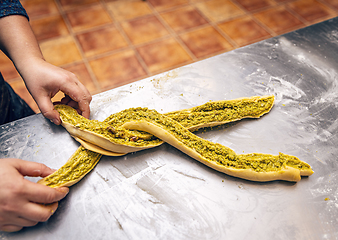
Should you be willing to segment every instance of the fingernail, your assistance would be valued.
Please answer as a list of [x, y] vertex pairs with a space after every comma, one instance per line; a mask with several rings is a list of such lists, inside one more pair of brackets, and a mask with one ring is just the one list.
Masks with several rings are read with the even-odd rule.
[[56, 188], [56, 190], [63, 193], [68, 194], [69, 190], [69, 188], [63, 187], [59, 188]]
[[54, 124], [59, 125], [60, 123], [59, 119], [55, 119], [57, 118], [53, 119], [52, 120], [52, 121]]
[[41, 171], [39, 170], [33, 170], [32, 176], [34, 177], [35, 176], [40, 176], [41, 175]]

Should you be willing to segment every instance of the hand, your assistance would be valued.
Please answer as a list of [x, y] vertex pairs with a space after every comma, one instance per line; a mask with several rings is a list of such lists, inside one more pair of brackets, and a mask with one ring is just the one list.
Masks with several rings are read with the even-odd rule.
[[54, 172], [44, 164], [26, 161], [18, 159], [0, 159], [0, 231], [12, 232], [21, 230], [24, 227], [33, 226], [40, 222], [47, 221], [56, 210], [58, 206], [58, 201], [65, 197], [69, 190], [67, 187], [57, 188], [52, 188], [32, 182], [24, 178], [24, 176], [45, 177]]
[[25, 82], [26, 86], [36, 102], [43, 115], [47, 118], [51, 120], [56, 124], [60, 124], [61, 120], [58, 112], [54, 108], [50, 98], [55, 96], [57, 92], [62, 91], [66, 96], [65, 103], [77, 107], [79, 111], [84, 117], [88, 118], [90, 114], [89, 104], [91, 100], [91, 95], [81, 82], [77, 78], [74, 74], [61, 68], [55, 66], [45, 61], [41, 52], [37, 41], [26, 17], [18, 15], [10, 15], [0, 19], [0, 48], [13, 62]]
[[58, 126], [61, 122], [59, 114], [54, 108], [51, 98], [55, 96], [57, 92], [62, 91], [66, 96], [61, 102], [77, 109], [84, 117], [88, 118], [90, 114], [89, 104], [92, 98], [90, 93], [85, 87], [77, 78], [75, 74], [53, 65], [39, 58], [31, 58], [25, 60], [25, 67], [20, 69], [20, 73], [24, 80], [29, 91], [33, 97], [42, 113], [45, 117], [51, 120]]

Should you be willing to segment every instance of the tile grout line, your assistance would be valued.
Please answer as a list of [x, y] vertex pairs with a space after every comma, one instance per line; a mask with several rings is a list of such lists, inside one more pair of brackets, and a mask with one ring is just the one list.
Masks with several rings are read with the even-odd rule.
[[[233, 49], [227, 51], [230, 51], [236, 49], [240, 47], [230, 36], [220, 29], [218, 25], [223, 22], [225, 22], [237, 19], [241, 17], [243, 17], [247, 15], [247, 11], [242, 9], [243, 8], [239, 7], [244, 13], [240, 15], [229, 18], [225, 20], [217, 21], [213, 21], [208, 17], [198, 8], [196, 4], [200, 3], [198, 2], [193, 4], [195, 9], [203, 16], [212, 27], [232, 45]], [[237, 6], [237, 4], [236, 4], [230, 0], [230, 2], [231, 2]]]
[[[237, 43], [229, 36], [218, 27], [218, 24], [222, 21], [214, 22], [208, 17], [195, 5], [199, 3], [193, 3], [193, 5], [194, 7], [203, 18], [206, 19], [206, 20], [210, 26], [211, 26], [222, 36], [232, 45], [233, 49], [230, 50], [233, 50], [239, 47]], [[238, 17], [237, 15], [236, 19]], [[226, 20], [229, 21], [229, 19]], [[229, 49], [228, 51], [230, 51]]]
[[[301, 21], [307, 26], [309, 26], [315, 23], [312, 22], [307, 20], [300, 15], [289, 6], [289, 2], [287, 5], [286, 3], [286, 9], [289, 9], [287, 10], [293, 14], [293, 15]], [[325, 17], [321, 18], [318, 19], [324, 19]], [[317, 0], [318, 4], [320, 2]], [[331, 15], [331, 13], [328, 14]], [[316, 20], [318, 20], [317, 18]]]
[[[101, 92], [103, 88], [100, 85], [89, 63], [90, 59], [96, 59], [106, 55], [108, 55], [128, 49], [133, 50], [138, 60], [148, 76], [154, 75], [157, 71], [153, 73], [149, 71], [148, 66], [140, 55], [137, 50], [138, 47], [173, 37], [188, 54], [193, 56], [192, 61], [195, 62], [202, 59], [216, 55], [219, 53], [214, 53], [202, 58], [197, 58], [181, 40], [180, 35], [192, 31], [197, 30], [210, 25], [216, 29], [222, 36], [226, 38], [229, 42], [235, 49], [239, 47], [239, 45], [218, 27], [218, 24], [228, 21], [234, 20], [241, 17], [249, 16], [273, 37], [278, 35], [271, 29], [256, 18], [253, 14], [272, 8], [282, 6], [306, 26], [310, 25], [314, 23], [303, 18], [289, 7], [288, 5], [296, 0], [284, 2], [278, 2], [274, 1], [277, 5], [265, 7], [255, 11], [247, 11], [244, 9], [244, 14], [227, 20], [214, 22], [204, 15], [196, 5], [203, 1], [195, 2], [190, 1], [187, 3], [169, 8], [159, 12], [151, 3], [147, 2], [147, 5], [152, 9], [152, 13], [161, 23], [169, 33], [169, 35], [159, 38], [153, 41], [138, 45], [134, 45], [124, 31], [121, 25], [121, 21], [116, 20], [113, 13], [110, 10], [106, 1], [102, 0], [100, 2], [113, 21], [112, 25], [114, 25], [128, 43], [128, 47], [121, 48], [93, 56], [87, 57], [84, 52], [77, 39], [76, 35], [82, 32], [90, 31], [105, 27], [107, 24], [96, 26], [90, 29], [83, 30], [75, 33], [66, 16], [67, 11], [61, 5], [60, 0], [54, 0], [58, 8], [59, 13], [40, 16], [34, 18], [31, 20], [37, 20], [60, 14], [63, 19], [64, 20], [69, 32], [69, 36], [73, 39], [81, 55], [81, 60], [66, 64], [61, 66], [70, 66], [83, 62], [88, 71], [91, 78], [95, 86], [98, 90], [97, 91]], [[189, 6], [193, 6], [207, 21], [207, 23], [193, 28], [194, 29], [185, 30], [181, 32], [177, 32], [172, 29], [161, 16], [161, 13], [169, 12], [182, 7], [186, 7]], [[243, 9], [236, 0], [229, 0], [241, 9]], [[327, 7], [336, 14], [338, 11], [332, 7]], [[323, 0], [318, 0], [316, 1], [328, 6], [328, 3], [323, 2]], [[76, 7], [68, 10], [71, 11], [76, 11]], [[138, 17], [127, 20], [130, 21], [136, 19]], [[290, 31], [299, 29], [299, 27], [296, 29], [290, 29]], [[95, 5], [93, 3], [89, 6]]]
[[[250, 16], [261, 26], [266, 30], [274, 37], [280, 35], [267, 26], [258, 19], [255, 16], [255, 14], [271, 9], [275, 8], [282, 7], [286, 10], [294, 17], [304, 24], [306, 26], [312, 25], [313, 23], [308, 21], [305, 19], [292, 9], [290, 8], [289, 4], [293, 2], [295, 2], [298, 0], [290, 0], [292, 1], [282, 2], [278, 2], [274, 1], [276, 5], [272, 5], [252, 11], [247, 11]], [[280, 34], [282, 34], [302, 28], [303, 27], [295, 27], [285, 30], [287, 31]], [[238, 0], [232, 0], [234, 3], [245, 10], [237, 1]]]
[[[254, 13], [246, 10], [242, 5], [237, 2], [237, 0], [232, 0], [233, 3], [238, 7], [247, 13], [247, 16], [250, 16], [256, 23], [260, 23], [258, 25], [262, 27], [263, 27], [263, 29], [267, 31], [272, 37], [275, 35], [274, 31], [254, 17]], [[256, 12], [265, 11], [261, 9], [258, 11]], [[228, 19], [227, 21], [229, 21]]]
[[[102, 92], [103, 88], [101, 88], [100, 84], [90, 66], [89, 61], [90, 59], [99, 58], [104, 55], [98, 55], [93, 58], [86, 57], [82, 49], [77, 41], [75, 37], [76, 36], [71, 27], [65, 15], [66, 11], [76, 11], [76, 7], [64, 10], [60, 5], [59, 0], [54, 0], [58, 8], [59, 13], [53, 13], [36, 16], [30, 19], [34, 21], [49, 17], [60, 15], [65, 22], [69, 32], [66, 36], [70, 36], [77, 45], [77, 47], [81, 55], [81, 60], [80, 60], [63, 65], [62, 66], [66, 67], [82, 63], [84, 64], [89, 74], [92, 81], [97, 89], [96, 93]], [[243, 16], [251, 16], [255, 21], [257, 23], [266, 30], [271, 30], [252, 15], [258, 12], [263, 10], [261, 8], [259, 11], [249, 12]], [[336, 18], [337, 16], [338, 10], [325, 1], [323, 0], [316, 0], [329, 8], [334, 14]], [[148, 75], [152, 75], [147, 69], [146, 65], [143, 60], [142, 57], [138, 56], [139, 63], [144, 64], [143, 68], [144, 68]], [[277, 3], [276, 5], [284, 5], [296, 2], [296, 0], [290, 1]], [[301, 20], [306, 26], [317, 23], [318, 19], [314, 21], [306, 21], [306, 24]], [[22, 81], [22, 78], [18, 77], [9, 79], [10, 82]], [[129, 44], [129, 45], [137, 55], [139, 54], [136, 49], [137, 45]], [[180, 8], [182, 5], [163, 11], [163, 12], [170, 11]], [[295, 17], [300, 20], [298, 15], [294, 14], [294, 11], [290, 11], [290, 9], [288, 9], [291, 14]], [[203, 1], [195, 2], [189, 1], [189, 6], [194, 5]], [[108, 8], [104, 8], [110, 15], [112, 15]], [[125, 32], [121, 29], [118, 29], [121, 34]], [[279, 35], [275, 33], [272, 34], [270, 33], [273, 37]], [[127, 41], [130, 39], [124, 35], [125, 40]], [[210, 56], [206, 56], [206, 58], [216, 55], [217, 54], [211, 54]], [[126, 48], [117, 50], [116, 52], [125, 50]], [[320, 19], [326, 20], [328, 19], [320, 18], [319, 21], [321, 21]], [[54, 39], [63, 36], [53, 37]], [[115, 51], [113, 51], [106, 54], [108, 55]], [[80, 31], [75, 33], [78, 34], [83, 31]], [[177, 32], [178, 37], [179, 36], [180, 32]], [[196, 60], [200, 60], [204, 58], [199, 58]], [[118, 21], [119, 26], [121, 21]], [[200, 10], [196, 7], [195, 7], [198, 11]], [[252, 43], [257, 42], [256, 40]], [[103, 26], [98, 26], [99, 28]], [[116, 25], [116, 23], [112, 23]], [[220, 22], [216, 23], [219, 24]], [[233, 0], [231, 1], [237, 1]], [[273, 1], [276, 2], [276, 0]], [[44, 41], [38, 41], [43, 42]]]
[[290, 7], [289, 8], [289, 4], [287, 1], [284, 6], [287, 11], [288, 11], [295, 17], [299, 20], [306, 26], [310, 25], [309, 24], [309, 22], [301, 16]]
[[[98, 92], [98, 93], [102, 91], [102, 89], [97, 79], [95, 74], [91, 68], [91, 67], [88, 60], [83, 51], [81, 46], [76, 37], [76, 33], [74, 32], [72, 27], [67, 17], [66, 16], [66, 12], [61, 5], [62, 4], [58, 1], [60, 0], [54, 0], [57, 6], [61, 16], [63, 19], [68, 29], [69, 33], [76, 45], [80, 53], [81, 57], [81, 59], [87, 70], [97, 90], [94, 92]], [[73, 64], [69, 64], [70, 67]]]
[[247, 16], [249, 16], [261, 27], [265, 30], [273, 37], [278, 36], [278, 34], [265, 24], [255, 17], [255, 13], [256, 14], [261, 12], [284, 5], [286, 4], [282, 2], [280, 3], [274, 1], [275, 4], [276, 2], [276, 5], [269, 6], [265, 7], [255, 10], [251, 11], [247, 11], [241, 4], [239, 4], [237, 0], [232, 0], [233, 3], [244, 11], [247, 12]]
[[128, 36], [123, 29], [119, 21], [116, 19], [115, 18], [113, 14], [109, 9], [105, 0], [100, 0], [100, 1], [104, 7], [104, 9], [108, 12], [109, 16], [113, 19], [115, 26], [119, 32], [127, 42], [128, 43], [128, 47], [134, 52], [137, 59], [146, 73], [149, 78], [152, 75], [148, 68], [147, 64], [145, 62], [138, 52], [136, 47], [129, 38]]
[[335, 12], [337, 14], [338, 13], [338, 9], [337, 9], [334, 7], [329, 3], [325, 1], [321, 0], [317, 0], [317, 2], [319, 2], [326, 6], [327, 7], [331, 10]]
[[[209, 26], [213, 27], [214, 29], [232, 45], [233, 49], [229, 49], [232, 50], [238, 48], [238, 45], [230, 38], [225, 33], [221, 32], [216, 23], [212, 22], [208, 17], [204, 15], [196, 5], [197, 3], [188, 2], [190, 3], [188, 4], [184, 4], [168, 9], [165, 10], [160, 12], [156, 11], [162, 23], [165, 27], [170, 29], [174, 36], [177, 41], [178, 38], [179, 43], [185, 47], [184, 49], [190, 53], [191, 53], [194, 58], [193, 59], [194, 62], [204, 59], [207, 57], [213, 56], [222, 53], [229, 51], [230, 50], [224, 49], [224, 50], [213, 53], [207, 56], [201, 57], [196, 57], [185, 44], [182, 40], [181, 41], [180, 35], [191, 32], [199, 30]], [[173, 11], [174, 11], [180, 8], [186, 7], [188, 6], [192, 6], [207, 22], [207, 23], [179, 32], [174, 31], [166, 22], [162, 17], [160, 14], [163, 13], [167, 13]]]
[[153, 11], [154, 13], [154, 15], [166, 29], [169, 32], [170, 36], [174, 38], [179, 44], [188, 54], [191, 58], [193, 62], [196, 62], [197, 60], [197, 58], [184, 43], [180, 38], [178, 34], [170, 27], [162, 17], [158, 11], [157, 11], [155, 7], [152, 6], [152, 4], [148, 4]]

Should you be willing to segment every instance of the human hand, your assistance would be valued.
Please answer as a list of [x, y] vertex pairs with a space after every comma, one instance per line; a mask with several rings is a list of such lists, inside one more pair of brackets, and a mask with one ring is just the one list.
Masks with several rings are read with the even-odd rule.
[[30, 181], [24, 178], [24, 176], [45, 177], [53, 173], [53, 170], [49, 168], [44, 164], [26, 161], [18, 159], [0, 159], [0, 231], [14, 232], [20, 230], [24, 227], [33, 226], [40, 222], [47, 221], [56, 210], [58, 206], [58, 201], [65, 197], [69, 190], [67, 187], [57, 188], [52, 188], [36, 183]]
[[55, 96], [57, 92], [61, 91], [66, 95], [61, 101], [61, 103], [66, 104], [78, 110], [79, 114], [82, 114], [84, 117], [89, 118], [90, 112], [89, 104], [91, 101], [91, 95], [84, 85], [78, 80], [75, 74], [53, 65], [40, 58], [31, 58], [33, 59], [26, 60], [23, 68], [21, 63], [20, 73], [24, 80], [29, 91], [36, 102], [42, 114], [47, 118], [51, 120], [58, 125], [62, 123], [58, 112], [54, 108], [51, 98]]
[[62, 91], [67, 97], [62, 101], [74, 107], [77, 107], [79, 111], [84, 117], [88, 118], [90, 114], [89, 104], [91, 100], [91, 95], [85, 87], [77, 78], [74, 74], [61, 68], [55, 66], [45, 61], [33, 32], [26, 17], [18, 15], [12, 15], [0, 18], [0, 48], [12, 61], [25, 82], [28, 89], [38, 106], [44, 116], [52, 121], [56, 124], [60, 124], [61, 120], [59, 114], [54, 108], [50, 98], [55, 96], [57, 92]]

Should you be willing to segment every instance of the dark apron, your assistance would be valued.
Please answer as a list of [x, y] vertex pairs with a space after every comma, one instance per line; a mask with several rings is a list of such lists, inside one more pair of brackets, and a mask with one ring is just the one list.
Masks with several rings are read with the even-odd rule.
[[29, 107], [27, 103], [16, 94], [8, 83], [4, 81], [3, 77], [2, 76], [0, 72], [0, 125], [6, 123], [35, 114], [33, 110]]

